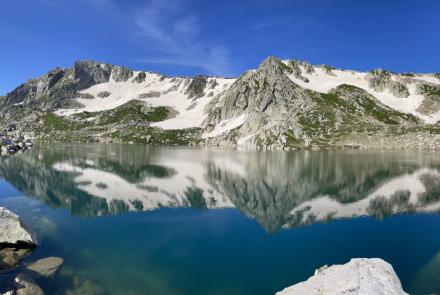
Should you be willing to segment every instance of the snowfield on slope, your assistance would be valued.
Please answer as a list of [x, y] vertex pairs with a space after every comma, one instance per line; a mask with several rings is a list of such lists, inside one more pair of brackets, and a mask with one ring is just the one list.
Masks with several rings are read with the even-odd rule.
[[[304, 88], [318, 92], [327, 93], [332, 89], [343, 84], [353, 85], [366, 91], [378, 99], [382, 103], [395, 110], [405, 113], [409, 113], [424, 120], [426, 123], [433, 124], [440, 120], [440, 110], [434, 114], [429, 116], [419, 113], [417, 110], [425, 97], [416, 93], [416, 84], [419, 82], [426, 82], [440, 85], [440, 81], [433, 76], [428, 74], [422, 75], [417, 75], [413, 77], [404, 77], [412, 83], [405, 83], [410, 94], [408, 97], [404, 98], [397, 97], [387, 90], [382, 92], [378, 92], [371, 88], [366, 78], [368, 73], [348, 70], [331, 69], [333, 75], [326, 72], [324, 68], [320, 66], [313, 66], [315, 73], [307, 73], [303, 66], [299, 66], [303, 76], [307, 78], [309, 83], [297, 78], [292, 74], [288, 75], [291, 80], [298, 85]], [[396, 80], [396, 76], [392, 76], [392, 80]], [[283, 62], [288, 66], [288, 61]]]
[[[75, 109], [61, 109], [55, 112], [57, 115], [66, 116], [87, 111], [88, 112], [99, 112], [116, 108], [132, 100], [144, 101], [153, 107], [164, 106], [169, 107], [176, 111], [177, 115], [173, 118], [151, 124], [155, 126], [165, 129], [183, 129], [187, 128], [200, 127], [207, 115], [204, 111], [205, 106], [217, 95], [228, 88], [236, 79], [210, 77], [206, 80], [208, 86], [213, 79], [216, 82], [211, 89], [205, 89], [205, 95], [199, 98], [191, 99], [184, 93], [191, 82], [191, 78], [166, 78], [158, 74], [146, 72], [146, 77], [144, 82], [138, 83], [134, 81], [135, 77], [141, 72], [134, 72], [133, 77], [125, 82], [115, 82], [111, 76], [109, 82], [98, 84], [86, 89], [80, 91], [80, 95], [92, 95], [94, 98], [76, 98], [77, 102], [81, 103], [84, 107]], [[111, 93], [107, 96], [103, 98], [98, 95], [105, 92]]]

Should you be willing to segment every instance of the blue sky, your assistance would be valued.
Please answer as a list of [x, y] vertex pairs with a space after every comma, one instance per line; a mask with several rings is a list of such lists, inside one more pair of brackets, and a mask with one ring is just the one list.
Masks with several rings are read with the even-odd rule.
[[440, 72], [440, 1], [430, 0], [399, 1], [359, 0], [267, 0], [240, 1], [172, 0], [16, 0], [0, 2], [0, 94], [4, 94], [28, 79], [44, 73], [57, 66], [69, 67], [77, 60], [92, 59], [139, 69], [156, 71], [169, 75], [213, 74], [235, 76], [247, 69], [256, 67], [268, 55], [305, 60], [318, 64], [323, 63], [346, 69], [367, 70], [380, 67], [398, 72]]

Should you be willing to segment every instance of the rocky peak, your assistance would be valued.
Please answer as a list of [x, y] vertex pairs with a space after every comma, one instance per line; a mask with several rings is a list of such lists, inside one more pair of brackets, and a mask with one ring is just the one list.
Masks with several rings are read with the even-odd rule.
[[264, 71], [269, 73], [273, 75], [274, 74], [276, 75], [284, 73], [291, 73], [292, 69], [287, 66], [279, 59], [275, 57], [271, 56], [267, 58], [259, 65], [258, 71]]
[[73, 78], [76, 82], [76, 87], [78, 90], [88, 88], [96, 84], [108, 82], [112, 72], [112, 66], [108, 64], [105, 64], [94, 61], [78, 61], [74, 63], [73, 70]]
[[232, 119], [244, 114], [246, 117], [245, 123], [236, 131], [237, 137], [241, 137], [247, 134], [276, 133], [279, 124], [292, 125], [295, 120], [297, 112], [304, 107], [313, 103], [305, 103], [306, 97], [304, 90], [291, 81], [288, 76], [293, 71], [280, 60], [274, 57], [270, 57], [263, 61], [257, 70], [253, 70], [246, 73], [239, 77], [224, 94], [219, 99], [216, 108], [209, 112], [207, 122], [207, 126], [215, 125], [224, 120]]
[[50, 89], [55, 85], [62, 79], [69, 75], [69, 69], [57, 68], [50, 71], [46, 74], [34, 79], [29, 80], [16, 88], [1, 99], [0, 104], [0, 109], [7, 106], [20, 103], [27, 103], [32, 102], [46, 93]]

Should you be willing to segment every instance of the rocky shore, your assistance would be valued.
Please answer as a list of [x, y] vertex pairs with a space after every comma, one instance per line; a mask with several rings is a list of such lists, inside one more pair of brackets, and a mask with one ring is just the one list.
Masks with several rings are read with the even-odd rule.
[[44, 294], [43, 290], [39, 287], [35, 280], [42, 277], [47, 278], [53, 277], [63, 263], [63, 259], [58, 257], [50, 257], [38, 260], [34, 262], [26, 264], [22, 263], [22, 259], [28, 256], [38, 244], [36, 236], [22, 221], [18, 216], [6, 208], [0, 207], [0, 273], [9, 273], [13, 274], [9, 282], [0, 284], [0, 294], [7, 295], [40, 295]]
[[399, 279], [390, 264], [379, 258], [356, 258], [343, 265], [334, 265], [329, 267], [325, 266], [315, 271], [315, 274], [306, 281], [298, 283], [279, 292], [275, 295], [300, 295], [304, 294], [313, 295], [319, 295], [324, 294], [328, 295], [347, 294], [372, 294], [407, 295], [403, 290]]
[[0, 133], [0, 152], [1, 156], [13, 154], [29, 149], [33, 146], [33, 142], [31, 138], [28, 134], [17, 129], [14, 124], [10, 124], [3, 129]]

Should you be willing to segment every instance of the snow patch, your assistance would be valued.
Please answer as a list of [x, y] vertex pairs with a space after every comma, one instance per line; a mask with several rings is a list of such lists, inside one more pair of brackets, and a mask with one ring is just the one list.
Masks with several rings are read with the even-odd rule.
[[[183, 129], [187, 128], [200, 127], [207, 115], [204, 111], [205, 106], [217, 95], [229, 87], [236, 79], [231, 79], [212, 77], [208, 78], [207, 85], [214, 79], [216, 85], [210, 89], [206, 88], [204, 96], [193, 100], [189, 99], [185, 92], [186, 88], [191, 81], [189, 78], [166, 78], [157, 74], [146, 72], [146, 77], [144, 82], [140, 83], [134, 81], [140, 72], [134, 72], [133, 77], [125, 82], [117, 82], [110, 78], [109, 82], [98, 84], [86, 89], [80, 91], [80, 95], [86, 93], [94, 96], [96, 98], [90, 99], [76, 98], [76, 101], [85, 106], [77, 109], [61, 109], [55, 112], [57, 115], [66, 116], [83, 112], [100, 112], [116, 108], [130, 101], [135, 100], [143, 101], [154, 107], [164, 106], [174, 109], [178, 114], [174, 117], [151, 125], [165, 129]], [[101, 98], [97, 94], [101, 92], [110, 92], [109, 96]]]
[[[393, 109], [404, 113], [408, 113], [418, 117], [430, 124], [435, 123], [440, 119], [440, 111], [434, 114], [429, 116], [421, 114], [417, 110], [425, 97], [416, 93], [416, 86], [417, 82], [423, 81], [431, 83], [440, 83], [435, 77], [428, 75], [419, 75], [413, 78], [409, 77], [404, 77], [411, 83], [405, 83], [410, 94], [408, 97], [404, 98], [395, 97], [392, 93], [387, 90], [382, 92], [378, 92], [369, 87], [369, 83], [366, 79], [367, 73], [348, 70], [344, 70], [332, 69], [333, 75], [326, 72], [322, 67], [314, 66], [315, 73], [307, 73], [304, 67], [300, 66], [303, 76], [307, 78], [309, 82], [303, 81], [297, 78], [292, 74], [288, 75], [291, 80], [298, 85], [304, 88], [318, 92], [327, 93], [332, 89], [344, 84], [355, 86], [368, 92], [385, 105]], [[392, 78], [396, 81], [396, 76]]]
[[214, 129], [210, 132], [203, 135], [202, 138], [208, 138], [215, 137], [219, 135], [229, 131], [242, 125], [245, 121], [246, 116], [244, 113], [239, 116], [234, 118], [223, 120], [216, 125]]

